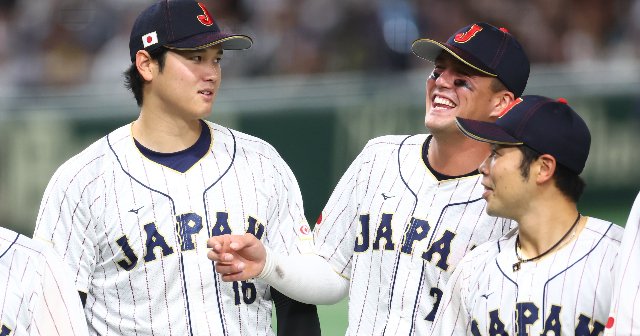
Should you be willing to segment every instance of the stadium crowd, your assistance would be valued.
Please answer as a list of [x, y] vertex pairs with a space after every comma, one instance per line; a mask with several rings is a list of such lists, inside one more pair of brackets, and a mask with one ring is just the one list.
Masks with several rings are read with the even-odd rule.
[[[262, 0], [258, 1], [224, 0], [201, 0], [213, 11], [223, 27], [244, 33], [254, 38], [255, 44], [250, 53], [239, 53], [224, 63], [226, 74], [242, 77], [353, 71], [395, 71], [425, 66], [417, 58], [409, 55], [409, 45], [415, 38], [428, 35], [445, 40], [451, 31], [470, 22], [483, 21], [506, 27], [522, 41], [533, 63], [563, 63], [584, 65], [594, 61], [616, 59], [638, 60], [640, 54], [640, 0], [465, 0], [455, 1], [443, 0], [417, 1], [395, 0]], [[152, 0], [0, 0], [0, 67], [2, 74], [0, 84], [20, 87], [47, 86], [71, 87], [99, 81], [121, 81], [121, 74], [130, 62], [127, 57], [129, 27], [137, 12]]]

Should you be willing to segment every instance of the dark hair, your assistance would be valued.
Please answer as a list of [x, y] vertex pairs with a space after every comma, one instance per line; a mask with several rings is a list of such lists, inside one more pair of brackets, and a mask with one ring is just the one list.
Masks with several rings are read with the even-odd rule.
[[[570, 198], [573, 202], [577, 203], [584, 191], [586, 184], [580, 176], [560, 163], [557, 163], [554, 175], [555, 185], [564, 195]], [[523, 154], [523, 158], [520, 167], [523, 178], [527, 179], [529, 176], [529, 169], [531, 164], [541, 156], [541, 154], [526, 145], [521, 146], [517, 146]]]
[[[126, 88], [130, 90], [133, 94], [138, 106], [142, 106], [143, 100], [143, 87], [145, 82], [144, 80], [138, 71], [135, 63], [132, 63], [130, 67], [124, 72], [124, 84]], [[166, 55], [168, 49], [164, 48], [160, 48], [155, 50], [150, 53], [151, 58], [158, 61], [159, 70], [161, 73], [165, 65]]]
[[541, 156], [541, 154], [527, 146], [517, 146], [523, 155], [523, 157], [520, 166], [521, 174], [524, 179], [528, 179], [529, 175], [529, 171], [531, 164]]
[[510, 91], [504, 84], [501, 80], [496, 77], [493, 77], [491, 84], [491, 86], [490, 86], [493, 92], [496, 93], [504, 90], [509, 91]]

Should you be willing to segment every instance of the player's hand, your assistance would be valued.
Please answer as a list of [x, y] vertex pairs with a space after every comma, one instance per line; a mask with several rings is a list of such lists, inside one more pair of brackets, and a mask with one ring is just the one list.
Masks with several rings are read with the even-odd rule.
[[264, 245], [252, 234], [246, 233], [243, 235], [224, 235], [212, 237], [208, 240], [207, 245], [211, 249], [206, 256], [215, 263], [215, 269], [222, 277], [222, 281], [235, 281], [246, 280], [258, 276], [263, 270], [266, 260], [266, 251]]

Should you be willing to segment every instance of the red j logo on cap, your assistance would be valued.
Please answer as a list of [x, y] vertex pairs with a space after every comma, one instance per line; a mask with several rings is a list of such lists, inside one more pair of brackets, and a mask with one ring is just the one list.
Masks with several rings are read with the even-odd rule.
[[458, 43], [465, 43], [475, 36], [478, 32], [482, 31], [483, 28], [475, 24], [471, 26], [467, 32], [458, 34], [455, 36], [454, 41]]
[[202, 10], [204, 14], [205, 15], [198, 15], [197, 17], [200, 22], [204, 25], [206, 26], [210, 26], [213, 24], [213, 20], [211, 15], [210, 15], [208, 11], [204, 5], [200, 3], [198, 3], [199, 6]]

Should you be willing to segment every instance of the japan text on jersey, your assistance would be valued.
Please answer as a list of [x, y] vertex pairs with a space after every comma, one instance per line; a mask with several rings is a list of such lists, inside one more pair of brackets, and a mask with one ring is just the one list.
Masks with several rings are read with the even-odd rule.
[[442, 181], [438, 181], [427, 169], [421, 155], [427, 135], [409, 136], [385, 136], [370, 141], [339, 182], [322, 214], [322, 220], [315, 230], [315, 243], [322, 255], [343, 275], [351, 279], [349, 306], [349, 335], [424, 335], [428, 332], [439, 305], [445, 283], [461, 258], [476, 246], [490, 239], [496, 239], [509, 229], [511, 221], [486, 216], [479, 175]]
[[606, 325], [612, 288], [612, 270], [615, 266], [622, 230], [618, 225], [593, 218], [588, 218], [587, 224], [577, 238], [553, 254], [536, 262], [523, 264], [521, 269], [514, 271], [512, 265], [517, 259], [514, 247], [516, 237], [515, 230], [496, 243], [488, 243], [481, 246], [461, 262], [449, 285], [451, 289], [445, 297], [437, 318], [434, 334], [506, 335], [602, 335]]

